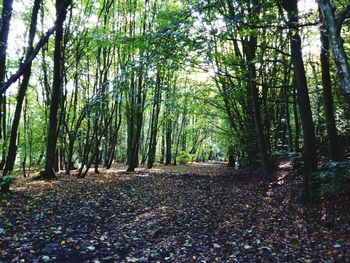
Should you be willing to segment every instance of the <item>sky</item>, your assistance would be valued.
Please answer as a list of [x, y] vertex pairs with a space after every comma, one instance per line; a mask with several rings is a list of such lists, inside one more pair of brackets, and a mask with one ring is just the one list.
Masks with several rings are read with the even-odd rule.
[[298, 7], [300, 11], [301, 12], [306, 13], [312, 10], [313, 10], [317, 9], [317, 5], [316, 0], [302, 0], [298, 2]]

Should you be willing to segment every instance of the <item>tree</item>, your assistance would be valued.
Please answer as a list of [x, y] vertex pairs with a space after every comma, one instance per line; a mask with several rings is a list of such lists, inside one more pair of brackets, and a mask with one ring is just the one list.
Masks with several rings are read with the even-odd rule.
[[57, 0], [55, 4], [57, 17], [56, 24], [55, 43], [54, 58], [53, 81], [51, 93], [50, 106], [50, 110], [48, 132], [46, 151], [45, 162], [45, 167], [43, 172], [41, 173], [40, 178], [47, 179], [54, 179], [56, 178], [54, 170], [54, 166], [56, 154], [56, 149], [58, 134], [58, 113], [59, 109], [60, 101], [62, 97], [62, 87], [63, 83], [62, 70], [63, 65], [62, 54], [63, 28], [63, 24], [66, 18], [67, 8], [71, 4], [72, 0], [67, 0], [63, 1]]
[[[329, 156], [331, 160], [338, 161], [342, 160], [344, 158], [344, 154], [339, 143], [339, 140], [337, 132], [336, 123], [334, 115], [334, 109], [332, 91], [332, 84], [330, 72], [329, 53], [329, 42], [324, 21], [323, 18], [322, 23], [320, 27], [320, 32], [321, 48], [320, 57], [322, 73], [322, 83], [323, 91], [324, 107], [326, 122], [327, 131], [328, 139], [328, 146]], [[320, 11], [320, 16], [322, 18], [322, 14]]]
[[[31, 64], [25, 71], [23, 77], [18, 93], [16, 106], [15, 113], [13, 119], [11, 132], [8, 150], [3, 176], [5, 176], [10, 172], [12, 172], [15, 161], [17, 150], [17, 136], [19, 123], [23, 104], [25, 96], [28, 86], [31, 74]], [[28, 45], [26, 55], [27, 57], [30, 56], [33, 51], [33, 44], [36, 31], [38, 14], [41, 4], [41, 0], [35, 0], [33, 7], [30, 25], [28, 40]], [[1, 191], [9, 191], [9, 183], [1, 186]]]
[[[256, 134], [259, 150], [263, 173], [266, 177], [270, 176], [270, 168], [268, 155], [265, 142], [266, 138], [264, 135], [261, 119], [260, 108], [259, 95], [258, 88], [256, 84], [257, 75], [255, 66], [256, 56], [257, 41], [257, 37], [251, 34], [243, 44], [244, 48], [248, 66], [248, 84], [247, 82], [248, 92], [250, 93], [254, 115], [254, 121]], [[249, 15], [253, 18], [258, 17], [259, 9], [257, 1], [252, 0], [252, 8], [249, 7]], [[250, 1], [248, 1], [248, 5], [250, 6]]]
[[306, 75], [302, 55], [301, 39], [299, 34], [298, 11], [297, 0], [292, 0], [290, 1], [284, 0], [280, 2], [288, 14], [288, 23], [290, 30], [290, 43], [291, 57], [294, 67], [294, 75], [297, 92], [297, 98], [303, 129], [304, 151], [304, 180], [303, 199], [306, 201], [312, 197], [311, 178], [311, 174], [317, 169], [317, 164], [316, 143], [313, 123], [310, 102], [308, 91]]
[[[6, 55], [8, 44], [8, 39], [13, 8], [12, 9], [13, 0], [3, 0], [2, 3], [1, 24], [0, 27], [0, 84], [1, 88], [5, 83], [6, 71], [6, 61], [7, 53]], [[0, 95], [0, 112], [1, 110], [0, 119], [0, 139], [3, 139], [2, 158], [0, 164], [0, 169], [4, 169], [3, 168], [5, 161], [5, 156], [7, 140], [6, 127], [6, 97], [4, 91]]]
[[149, 144], [148, 157], [147, 168], [152, 168], [154, 164], [155, 160], [156, 149], [157, 143], [158, 125], [159, 116], [161, 105], [161, 84], [162, 86], [161, 73], [159, 68], [157, 71], [157, 73], [153, 102], [151, 119], [150, 132], [150, 139]]
[[335, 10], [331, 4], [330, 0], [318, 0], [319, 8], [322, 14], [321, 18], [323, 19], [325, 27], [327, 30], [329, 43], [332, 50], [332, 56], [337, 68], [338, 77], [340, 78], [343, 93], [348, 103], [350, 103], [350, 68], [349, 61], [347, 57], [344, 49], [343, 40], [341, 37], [341, 30], [343, 23], [347, 16], [350, 11], [350, 4], [347, 5], [340, 13], [337, 18], [335, 14]]

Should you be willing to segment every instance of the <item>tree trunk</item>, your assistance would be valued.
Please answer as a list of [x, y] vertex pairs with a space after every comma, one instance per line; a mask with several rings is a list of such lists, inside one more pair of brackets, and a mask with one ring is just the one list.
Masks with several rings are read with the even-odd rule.
[[171, 164], [172, 150], [172, 122], [169, 116], [168, 119], [166, 121], [165, 141], [166, 148], [165, 153], [165, 165], [169, 165]]
[[301, 39], [299, 34], [298, 23], [298, 13], [297, 0], [283, 0], [282, 5], [288, 13], [290, 32], [290, 40], [291, 58], [294, 66], [294, 70], [297, 92], [297, 99], [300, 112], [303, 130], [304, 150], [304, 178], [303, 201], [309, 201], [312, 196], [311, 177], [311, 173], [317, 169], [317, 160], [314, 128], [313, 124], [312, 115], [309, 97], [305, 70], [302, 55]]
[[[0, 26], [0, 88], [4, 85], [6, 74], [6, 62], [8, 42], [9, 31], [13, 8], [12, 9], [13, 0], [3, 0], [2, 3], [1, 28]], [[5, 92], [1, 92], [0, 97], [0, 137], [3, 141], [2, 146], [2, 157], [0, 163], [0, 169], [3, 170], [4, 166], [6, 158], [5, 159], [7, 141], [6, 126], [6, 101]]]
[[[128, 149], [129, 147], [129, 154], [128, 167], [127, 171], [131, 172], [135, 171], [135, 168], [138, 167], [139, 158], [138, 160], [140, 140], [142, 125], [143, 120], [144, 104], [146, 97], [142, 88], [143, 86], [143, 76], [141, 68], [138, 73], [138, 80], [136, 93], [137, 98], [132, 98], [134, 105], [133, 107], [130, 107], [129, 112], [130, 110], [133, 118], [130, 118], [129, 129], [130, 135]], [[135, 94], [131, 95], [135, 97]]]
[[284, 102], [285, 100], [284, 109], [284, 114], [286, 122], [285, 128], [286, 132], [287, 139], [288, 151], [291, 152], [293, 151], [293, 137], [292, 130], [290, 122], [290, 116], [289, 103], [288, 99], [289, 91], [288, 86], [290, 78], [290, 69], [289, 71], [290, 65], [286, 62], [288, 61], [284, 61], [284, 75], [282, 91]]
[[297, 94], [296, 87], [294, 87], [293, 92], [293, 112], [294, 118], [295, 132], [294, 149], [295, 152], [300, 152], [300, 146], [299, 142], [300, 136], [301, 131], [300, 130], [299, 116], [297, 104]]
[[256, 55], [257, 38], [254, 36], [250, 36], [248, 41], [246, 44], [246, 54], [248, 66], [248, 81], [247, 86], [248, 84], [250, 90], [253, 109], [254, 122], [255, 126], [256, 135], [259, 149], [261, 163], [264, 176], [267, 177], [271, 174], [270, 173], [269, 160], [266, 148], [265, 137], [263, 131], [262, 123], [261, 121], [260, 106], [258, 88], [256, 84], [256, 79], [257, 77], [255, 65]]
[[[15, 162], [17, 150], [17, 136], [20, 118], [23, 104], [25, 96], [28, 86], [31, 74], [31, 64], [24, 73], [23, 78], [18, 93], [17, 97], [17, 101], [14, 115], [12, 125], [9, 144], [7, 156], [3, 176], [6, 176], [10, 172], [12, 172]], [[31, 21], [29, 32], [28, 41], [28, 45], [26, 54], [27, 58], [31, 53], [33, 49], [33, 43], [36, 31], [37, 22], [38, 14], [40, 8], [41, 0], [35, 0], [32, 12]], [[7, 184], [1, 187], [1, 191], [9, 191], [9, 185]], [[24, 123], [25, 127], [28, 124]], [[24, 168], [25, 166], [25, 160], [24, 162]]]
[[[165, 140], [165, 131], [166, 129], [164, 123], [162, 127], [161, 142], [161, 150], [160, 163], [163, 164], [164, 164], [165, 158], [165, 146], [166, 148], [165, 143], [166, 145]], [[164, 117], [162, 118], [165, 118], [166, 114], [165, 116], [165, 110], [164, 113]]]
[[228, 146], [228, 167], [233, 167], [233, 169], [236, 165], [236, 161], [235, 150], [234, 145], [230, 144]]
[[55, 5], [58, 16], [56, 22], [55, 46], [54, 55], [53, 83], [52, 87], [50, 103], [49, 123], [48, 128], [48, 134], [46, 150], [45, 163], [45, 170], [41, 174], [40, 178], [49, 180], [56, 178], [54, 170], [55, 161], [56, 157], [56, 147], [58, 135], [58, 114], [62, 90], [62, 53], [63, 31], [63, 24], [65, 20], [68, 7], [72, 0], [67, 0], [64, 2], [57, 0]]
[[148, 157], [147, 168], [150, 169], [153, 167], [155, 160], [156, 148], [157, 144], [158, 122], [161, 104], [161, 78], [159, 70], [158, 69], [154, 98], [151, 122], [150, 144], [148, 153]]
[[313, 76], [315, 83], [316, 100], [316, 114], [315, 127], [315, 134], [316, 138], [318, 138], [320, 134], [320, 122], [321, 100], [321, 96], [319, 86], [319, 82], [317, 74], [317, 72], [315, 64], [311, 60], [310, 63], [312, 70]]
[[324, 23], [323, 22], [320, 28], [321, 50], [320, 59], [321, 61], [322, 79], [323, 95], [324, 105], [326, 124], [328, 139], [328, 150], [330, 159], [334, 161], [339, 161], [344, 158], [344, 154], [343, 150], [340, 146], [338, 137], [334, 115], [334, 110], [332, 92], [331, 86], [332, 86], [330, 73], [329, 52], [329, 42]]
[[343, 93], [345, 97], [347, 102], [350, 103], [350, 67], [349, 62], [344, 49], [343, 40], [340, 33], [342, 24], [343, 21], [339, 21], [335, 16], [335, 10], [332, 6], [329, 0], [318, 0], [319, 8], [322, 14], [323, 21], [328, 33], [328, 38], [330, 46], [332, 50], [332, 56], [337, 68], [338, 75], [341, 83]]

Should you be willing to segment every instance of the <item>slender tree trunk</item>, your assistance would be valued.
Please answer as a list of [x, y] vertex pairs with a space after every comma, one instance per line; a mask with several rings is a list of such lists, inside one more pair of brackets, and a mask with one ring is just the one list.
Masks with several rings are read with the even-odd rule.
[[172, 117], [168, 116], [166, 122], [165, 139], [165, 144], [166, 148], [165, 153], [165, 165], [169, 165], [171, 164], [172, 150], [172, 123], [171, 118]]
[[298, 13], [297, 0], [283, 0], [282, 4], [285, 10], [287, 11], [290, 25], [290, 40], [291, 58], [294, 66], [294, 70], [297, 92], [297, 99], [300, 112], [303, 129], [304, 151], [304, 179], [303, 200], [308, 201], [312, 196], [311, 177], [311, 173], [317, 169], [316, 143], [311, 109], [308, 91], [306, 76], [302, 55], [301, 39], [299, 34], [298, 23]]
[[150, 144], [148, 153], [148, 157], [147, 168], [150, 169], [153, 167], [155, 160], [156, 149], [157, 143], [158, 123], [159, 116], [161, 104], [161, 78], [159, 70], [158, 69], [154, 98], [153, 107], [152, 111], [151, 124]]
[[[14, 115], [12, 125], [8, 150], [3, 176], [5, 176], [9, 173], [12, 172], [15, 162], [17, 150], [17, 136], [20, 119], [23, 104], [25, 96], [28, 86], [31, 74], [31, 64], [24, 73], [23, 78], [18, 93], [17, 97], [17, 101]], [[40, 8], [41, 0], [35, 0], [32, 12], [31, 21], [29, 32], [28, 40], [28, 44], [26, 56], [28, 57], [31, 53], [33, 49], [33, 44], [36, 31], [37, 24], [38, 14]], [[6, 184], [2, 186], [1, 191], [8, 191], [10, 185]], [[25, 159], [24, 161], [24, 168], [25, 166]], [[26, 126], [26, 122], [23, 124]]]
[[294, 120], [295, 132], [294, 147], [294, 151], [298, 153], [300, 152], [300, 145], [299, 143], [301, 131], [300, 130], [299, 116], [297, 104], [297, 94], [296, 87], [294, 87], [293, 92], [293, 110]]
[[286, 126], [285, 126], [287, 138], [288, 150], [290, 152], [294, 151], [293, 150], [293, 137], [292, 130], [290, 122], [290, 114], [288, 97], [289, 93], [289, 89], [288, 88], [290, 76], [289, 63], [286, 62], [288, 61], [284, 61], [284, 75], [282, 92], [283, 94], [283, 100], [285, 101], [284, 110], [284, 114], [286, 122]]
[[318, 138], [320, 134], [320, 121], [321, 115], [320, 117], [321, 105], [321, 96], [319, 86], [319, 82], [317, 74], [317, 72], [315, 64], [311, 60], [310, 62], [311, 66], [314, 80], [315, 82], [316, 102], [316, 109], [315, 116], [316, 114], [315, 127], [315, 134], [316, 138]]
[[[165, 140], [165, 132], [166, 128], [165, 126], [167, 125], [163, 124], [162, 127], [161, 140], [161, 150], [160, 163], [163, 164], [164, 164], [165, 158], [165, 146], [166, 148], [165, 143], [166, 145]], [[163, 123], [165, 122], [165, 115], [166, 117], [165, 110], [163, 116], [164, 114], [163, 121], [164, 119]]]
[[135, 103], [135, 107], [131, 109], [132, 113], [132, 119], [130, 119], [130, 128], [129, 126], [130, 132], [129, 151], [129, 155], [128, 167], [127, 171], [132, 172], [136, 170], [134, 169], [138, 166], [139, 158], [138, 160], [140, 142], [140, 138], [142, 126], [143, 116], [144, 107], [145, 95], [142, 90], [143, 80], [142, 72], [141, 69], [138, 75], [137, 92], [137, 98], [133, 99]]
[[119, 136], [119, 132], [121, 125], [122, 118], [121, 107], [121, 102], [119, 102], [117, 107], [116, 108], [118, 112], [116, 112], [114, 128], [112, 131], [111, 136], [112, 136], [111, 151], [110, 155], [106, 168], [109, 169], [111, 168], [113, 161], [115, 157], [116, 151], [116, 147], [118, 140]]
[[[318, 0], [319, 8], [321, 12], [325, 27], [327, 30], [329, 43], [332, 50], [332, 56], [337, 68], [338, 75], [341, 83], [343, 93], [345, 97], [347, 102], [350, 103], [350, 68], [349, 61], [346, 54], [344, 49], [343, 40], [341, 37], [341, 29], [343, 21], [339, 18], [335, 18], [335, 10], [332, 6], [330, 0]], [[349, 12], [349, 10], [345, 10], [343, 11]], [[343, 15], [346, 16], [346, 13]]]
[[[322, 79], [323, 95], [326, 124], [328, 139], [328, 150], [330, 159], [334, 161], [341, 161], [344, 157], [344, 152], [340, 145], [339, 141], [336, 127], [336, 123], [334, 115], [334, 110], [332, 92], [332, 85], [330, 73], [329, 52], [329, 42], [324, 23], [323, 22], [320, 28], [321, 50], [320, 59], [321, 61]], [[321, 11], [319, 15], [322, 15]]]
[[62, 53], [63, 31], [63, 24], [66, 17], [67, 9], [71, 2], [71, 0], [62, 1], [60, 0], [56, 0], [56, 12], [58, 15], [56, 22], [55, 46], [54, 55], [54, 70], [53, 83], [51, 92], [50, 107], [48, 134], [46, 151], [45, 162], [45, 170], [41, 174], [41, 179], [54, 179], [56, 178], [54, 170], [55, 161], [56, 157], [56, 147], [58, 135], [58, 114], [61, 96], [62, 94], [62, 66]]
[[[29, 124], [29, 159], [28, 169], [27, 176], [29, 177], [30, 175], [32, 163], [33, 157], [33, 133], [31, 125]], [[31, 123], [30, 122], [28, 119], [28, 123]]]
[[238, 155], [234, 145], [231, 142], [228, 146], [227, 152], [228, 158], [228, 167], [230, 167], [234, 168], [236, 165], [236, 159], [237, 155]]
[[248, 71], [249, 77], [247, 85], [251, 91], [251, 97], [253, 109], [254, 121], [256, 134], [259, 150], [261, 163], [263, 171], [264, 176], [267, 177], [271, 174], [270, 173], [269, 160], [266, 148], [265, 137], [263, 131], [262, 123], [261, 121], [260, 106], [258, 88], [256, 84], [256, 79], [257, 77], [255, 65], [256, 54], [257, 38], [253, 36], [250, 36], [246, 47], [246, 51], [248, 67]]
[[[6, 74], [6, 64], [8, 41], [9, 31], [13, 8], [12, 9], [13, 0], [3, 0], [2, 3], [1, 26], [0, 27], [0, 87], [4, 86]], [[6, 152], [7, 139], [6, 128], [6, 97], [5, 92], [1, 92], [0, 97], [0, 137], [3, 141], [2, 146], [2, 157], [0, 163], [0, 169], [2, 170], [4, 166], [6, 158], [5, 156]]]
[[23, 127], [24, 139], [23, 137], [24, 145], [24, 155], [22, 163], [23, 176], [26, 177], [26, 171], [27, 153], [27, 133], [28, 123], [27, 108], [28, 102], [26, 97], [24, 104], [23, 115]]
[[56, 150], [54, 163], [53, 170], [55, 173], [59, 172], [59, 149], [57, 148]]

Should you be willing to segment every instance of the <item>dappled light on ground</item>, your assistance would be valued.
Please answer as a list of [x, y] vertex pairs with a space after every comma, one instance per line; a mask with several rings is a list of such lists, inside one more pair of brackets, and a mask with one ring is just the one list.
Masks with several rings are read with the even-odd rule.
[[33, 182], [23, 185], [17, 185], [11, 199], [1, 199], [0, 230], [0, 257], [6, 262], [18, 262], [22, 259], [33, 262], [121, 262], [187, 262], [191, 261], [218, 262], [266, 262], [287, 261], [318, 262], [324, 260], [343, 262], [350, 256], [349, 245], [349, 236], [350, 230], [345, 218], [339, 218], [331, 228], [324, 226], [322, 216], [330, 212], [326, 206], [322, 209], [304, 207], [288, 200], [291, 185], [267, 185], [258, 178], [253, 178], [245, 171], [237, 171], [218, 164], [195, 164], [177, 167], [160, 167], [150, 170], [141, 169], [134, 173], [126, 173], [119, 167], [100, 174], [89, 174], [86, 179], [78, 179], [73, 176], [60, 175], [58, 182]]

